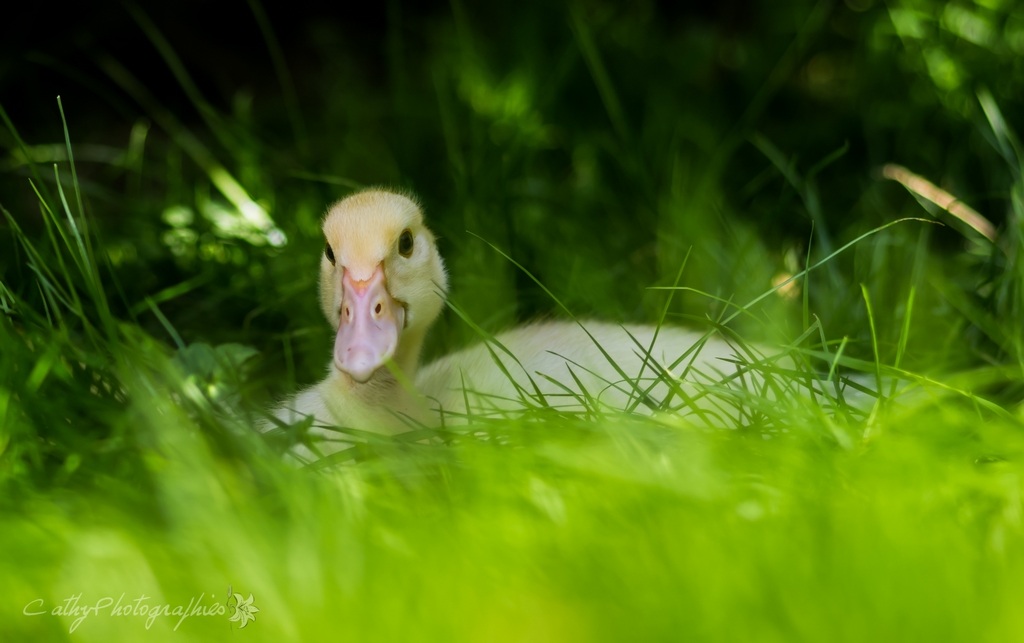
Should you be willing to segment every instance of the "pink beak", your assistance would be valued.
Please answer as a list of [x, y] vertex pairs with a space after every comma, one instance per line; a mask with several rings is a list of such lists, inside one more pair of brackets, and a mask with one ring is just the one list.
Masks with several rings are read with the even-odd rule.
[[405, 318], [405, 309], [387, 291], [382, 265], [378, 265], [372, 276], [365, 281], [357, 281], [351, 278], [350, 273], [346, 268], [343, 278], [343, 294], [339, 325], [334, 350], [334, 360], [336, 367], [360, 383], [368, 381], [374, 372], [394, 355]]

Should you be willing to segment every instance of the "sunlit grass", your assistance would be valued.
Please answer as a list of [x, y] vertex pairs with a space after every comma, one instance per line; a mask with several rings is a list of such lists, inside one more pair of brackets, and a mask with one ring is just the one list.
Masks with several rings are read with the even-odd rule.
[[[260, 412], [238, 398], [251, 352], [241, 347], [186, 345], [152, 300], [148, 304], [178, 346], [177, 351], [155, 341], [133, 324], [115, 321], [102, 298], [95, 255], [69, 222], [68, 233], [49, 250], [70, 259], [49, 267], [27, 237], [19, 236], [50, 304], [45, 316], [11, 293], [3, 319], [4, 480], [7, 486], [0, 535], [5, 583], [0, 618], [9, 637], [20, 639], [138, 640], [142, 637], [222, 640], [228, 633], [227, 587], [260, 608], [244, 634], [259, 640], [373, 639], [456, 640], [572, 640], [692, 637], [725, 640], [859, 640], [880, 635], [972, 640], [1016, 632], [1022, 535], [1017, 457], [1024, 445], [1016, 416], [970, 391], [1020, 377], [1012, 370], [926, 378], [881, 363], [844, 357], [814, 324], [793, 343], [786, 368], [737, 347], [740, 370], [760, 372], [763, 388], [706, 373], [699, 379], [709, 400], [732, 407], [733, 428], [703, 426], [691, 397], [648, 417], [600, 407], [572, 413], [540, 402], [523, 389], [523, 410], [511, 416], [474, 417], [472, 424], [387, 438], [347, 431], [356, 444], [329, 467], [295, 468], [279, 456], [309, 424], [261, 436], [251, 429]], [[623, 372], [623, 384], [643, 394], [655, 376], [632, 380]], [[131, 615], [113, 615], [119, 601], [132, 607]]]
[[[640, 123], [636, 105], [646, 99], [602, 35], [606, 19], [579, 8], [564, 14], [566, 52], [557, 66], [496, 72], [462, 9], [438, 29], [446, 46], [430, 51], [421, 83], [398, 83], [387, 101], [349, 75], [316, 95], [322, 110], [302, 104], [267, 15], [251, 2], [282, 86], [289, 145], [275, 148], [240, 91], [231, 114], [218, 112], [142, 8], [130, 12], [171, 69], [206, 130], [170, 112], [122, 62], [101, 55], [96, 66], [143, 109], [125, 149], [89, 141], [64, 122], [66, 101], [53, 114], [64, 141], [25, 141], [2, 109], [10, 155], [0, 169], [17, 173], [21, 207], [2, 209], [7, 252], [0, 267], [0, 640], [496, 640], [1003, 640], [1017, 638], [1022, 622], [1022, 382], [1020, 220], [1024, 207], [1018, 139], [992, 92], [968, 92], [959, 71], [981, 63], [973, 48], [942, 75], [921, 60], [952, 55], [943, 38], [968, 28], [967, 10], [926, 21], [896, 8], [893, 24], [872, 23], [871, 55], [942, 85], [932, 103], [970, 112], [1009, 216], [950, 240], [934, 222], [978, 210], [956, 206], [960, 193], [901, 158], [940, 199], [914, 201], [895, 186], [834, 174], [852, 144], [831, 138], [819, 158], [801, 159], [758, 119], [825, 24], [824, 4], [799, 15], [800, 29], [778, 59], [763, 62], [738, 125], [654, 106]], [[481, 340], [500, 358], [499, 329], [540, 314], [687, 325], [732, 342], [736, 359], [687, 369], [688, 388], [668, 375], [698, 356], [699, 345], [665, 364], [636, 342], [647, 363], [639, 374], [613, 367], [626, 408], [603, 406], [600, 393], [534, 373], [563, 392], [555, 397], [521, 385], [514, 412], [491, 410], [484, 390], [458, 421], [389, 437], [343, 427], [321, 427], [348, 449], [302, 467], [287, 455], [297, 445], [323, 447], [309, 421], [257, 433], [274, 400], [321, 375], [330, 338], [315, 301], [320, 212], [345, 191], [374, 182], [408, 186], [426, 194], [428, 220], [440, 233], [453, 284], [448, 310], [430, 338], [429, 357]], [[260, 609], [240, 632], [228, 588]], [[773, 248], [772, 234], [795, 219], [810, 233]], [[831, 212], [825, 182], [860, 199]], [[740, 146], [761, 172], [730, 177]], [[626, 15], [622, 33], [661, 38]], [[400, 145], [385, 146], [389, 117], [401, 122]], [[594, 90], [588, 113], [579, 104], [574, 82]], [[173, 611], [191, 604], [202, 613], [182, 618]], [[878, 49], [898, 37], [900, 53]], [[112, 615], [118, 600], [134, 613]]]

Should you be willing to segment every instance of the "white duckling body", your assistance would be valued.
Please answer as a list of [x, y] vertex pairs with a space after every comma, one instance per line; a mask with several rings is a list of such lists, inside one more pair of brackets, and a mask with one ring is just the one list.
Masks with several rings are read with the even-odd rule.
[[[417, 388], [432, 407], [431, 420], [439, 424], [443, 413], [445, 425], [464, 424], [470, 415], [481, 417], [501, 415], [524, 407], [523, 396], [533, 404], [540, 403], [534, 387], [538, 388], [550, 406], [564, 411], [579, 412], [587, 409], [605, 411], [626, 409], [637, 397], [637, 388], [622, 375], [639, 384], [652, 400], [660, 402], [670, 393], [670, 386], [663, 381], [652, 387], [656, 377], [668, 369], [677, 377], [686, 372], [685, 380], [678, 385], [685, 395], [692, 396], [700, 391], [693, 382], [713, 384], [736, 371], [736, 364], [725, 361], [738, 359], [737, 350], [718, 337], [709, 337], [700, 350], [691, 352], [676, 365], [677, 360], [704, 338], [702, 332], [664, 325], [659, 331], [652, 325], [621, 325], [604, 322], [583, 321], [582, 325], [569, 321], [548, 321], [523, 326], [498, 334], [494, 339], [515, 356], [515, 360], [497, 346], [489, 347], [483, 343], [441, 358], [421, 368], [416, 377]], [[721, 420], [721, 411], [704, 401], [700, 406], [709, 410], [710, 417]], [[634, 410], [642, 413], [651, 412], [648, 406], [639, 403]], [[505, 372], [495, 363], [495, 357], [501, 360]], [[675, 407], [683, 402], [675, 395]], [[643, 359], [648, 349], [652, 359]]]

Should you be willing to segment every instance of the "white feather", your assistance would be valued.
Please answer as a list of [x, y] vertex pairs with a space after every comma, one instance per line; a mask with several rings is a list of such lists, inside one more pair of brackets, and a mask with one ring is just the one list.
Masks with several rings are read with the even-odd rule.
[[[546, 322], [522, 326], [496, 335], [496, 344], [483, 342], [433, 361], [415, 374], [416, 392], [408, 391], [388, 373], [378, 373], [370, 383], [376, 386], [374, 395], [351, 395], [334, 372], [318, 385], [303, 390], [276, 411], [277, 417], [290, 424], [312, 415], [316, 425], [337, 426], [389, 434], [410, 430], [419, 423], [431, 426], [464, 424], [467, 420], [467, 400], [470, 414], [481, 416], [507, 416], [524, 408], [523, 396], [536, 400], [535, 385], [550, 405], [564, 411], [579, 412], [596, 402], [601, 411], [624, 411], [636, 398], [635, 388], [621, 374], [647, 388], [664, 369], [676, 364], [671, 371], [676, 378], [687, 372], [679, 387], [690, 398], [702, 390], [700, 384], [715, 384], [738, 369], [733, 360], [743, 360], [734, 347], [717, 337], [710, 337], [699, 351], [690, 351], [704, 337], [700, 332], [671, 326], [661, 328], [646, 366], [643, 359], [656, 333], [654, 326], [583, 322], [587, 332], [573, 322]], [[735, 417], [726, 404], [714, 405], [706, 396], [698, 405], [714, 425], [725, 426]], [[671, 388], [662, 382], [647, 392], [653, 400], [662, 401]], [[329, 439], [339, 439], [338, 433], [320, 427], [313, 432]], [[648, 406], [637, 404], [635, 411], [649, 414]], [[346, 445], [341, 443], [323, 450], [328, 453]], [[675, 364], [689, 350], [685, 359]]]
[[[465, 422], [467, 399], [473, 414], [520, 409], [523, 395], [533, 394], [536, 386], [551, 406], [577, 412], [595, 403], [604, 411], [625, 409], [636, 396], [635, 381], [644, 389], [704, 337], [700, 332], [676, 327], [662, 327], [645, 366], [643, 357], [650, 348], [656, 329], [647, 325], [620, 325], [601, 322], [583, 322], [586, 331], [574, 322], [545, 322], [520, 327], [498, 335], [495, 339], [517, 359], [512, 358], [498, 347], [481, 344], [434, 361], [421, 369], [416, 378], [417, 389], [431, 402], [434, 420], [439, 408], [445, 412], [445, 424]], [[715, 383], [736, 370], [736, 365], [724, 360], [739, 358], [735, 349], [720, 338], [713, 337], [708, 339], [699, 352], [693, 351], [671, 370], [675, 377], [688, 370], [683, 392], [691, 396], [699, 390], [693, 382]], [[661, 401], [671, 388], [661, 382], [649, 391], [650, 398]], [[636, 409], [644, 413], [647, 407], [640, 403]], [[505, 373], [495, 362], [501, 360]]]

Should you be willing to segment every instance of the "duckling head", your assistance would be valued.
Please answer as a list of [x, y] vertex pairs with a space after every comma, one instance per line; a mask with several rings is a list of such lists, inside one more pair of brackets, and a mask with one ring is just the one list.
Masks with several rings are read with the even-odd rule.
[[405, 369], [414, 367], [426, 331], [442, 310], [444, 295], [447, 291], [447, 275], [433, 235], [424, 223], [420, 206], [409, 196], [382, 189], [370, 189], [349, 196], [333, 205], [325, 216], [323, 230], [326, 240], [320, 271], [320, 298], [323, 311], [337, 331], [332, 366], [357, 382], [366, 382], [391, 358]]

